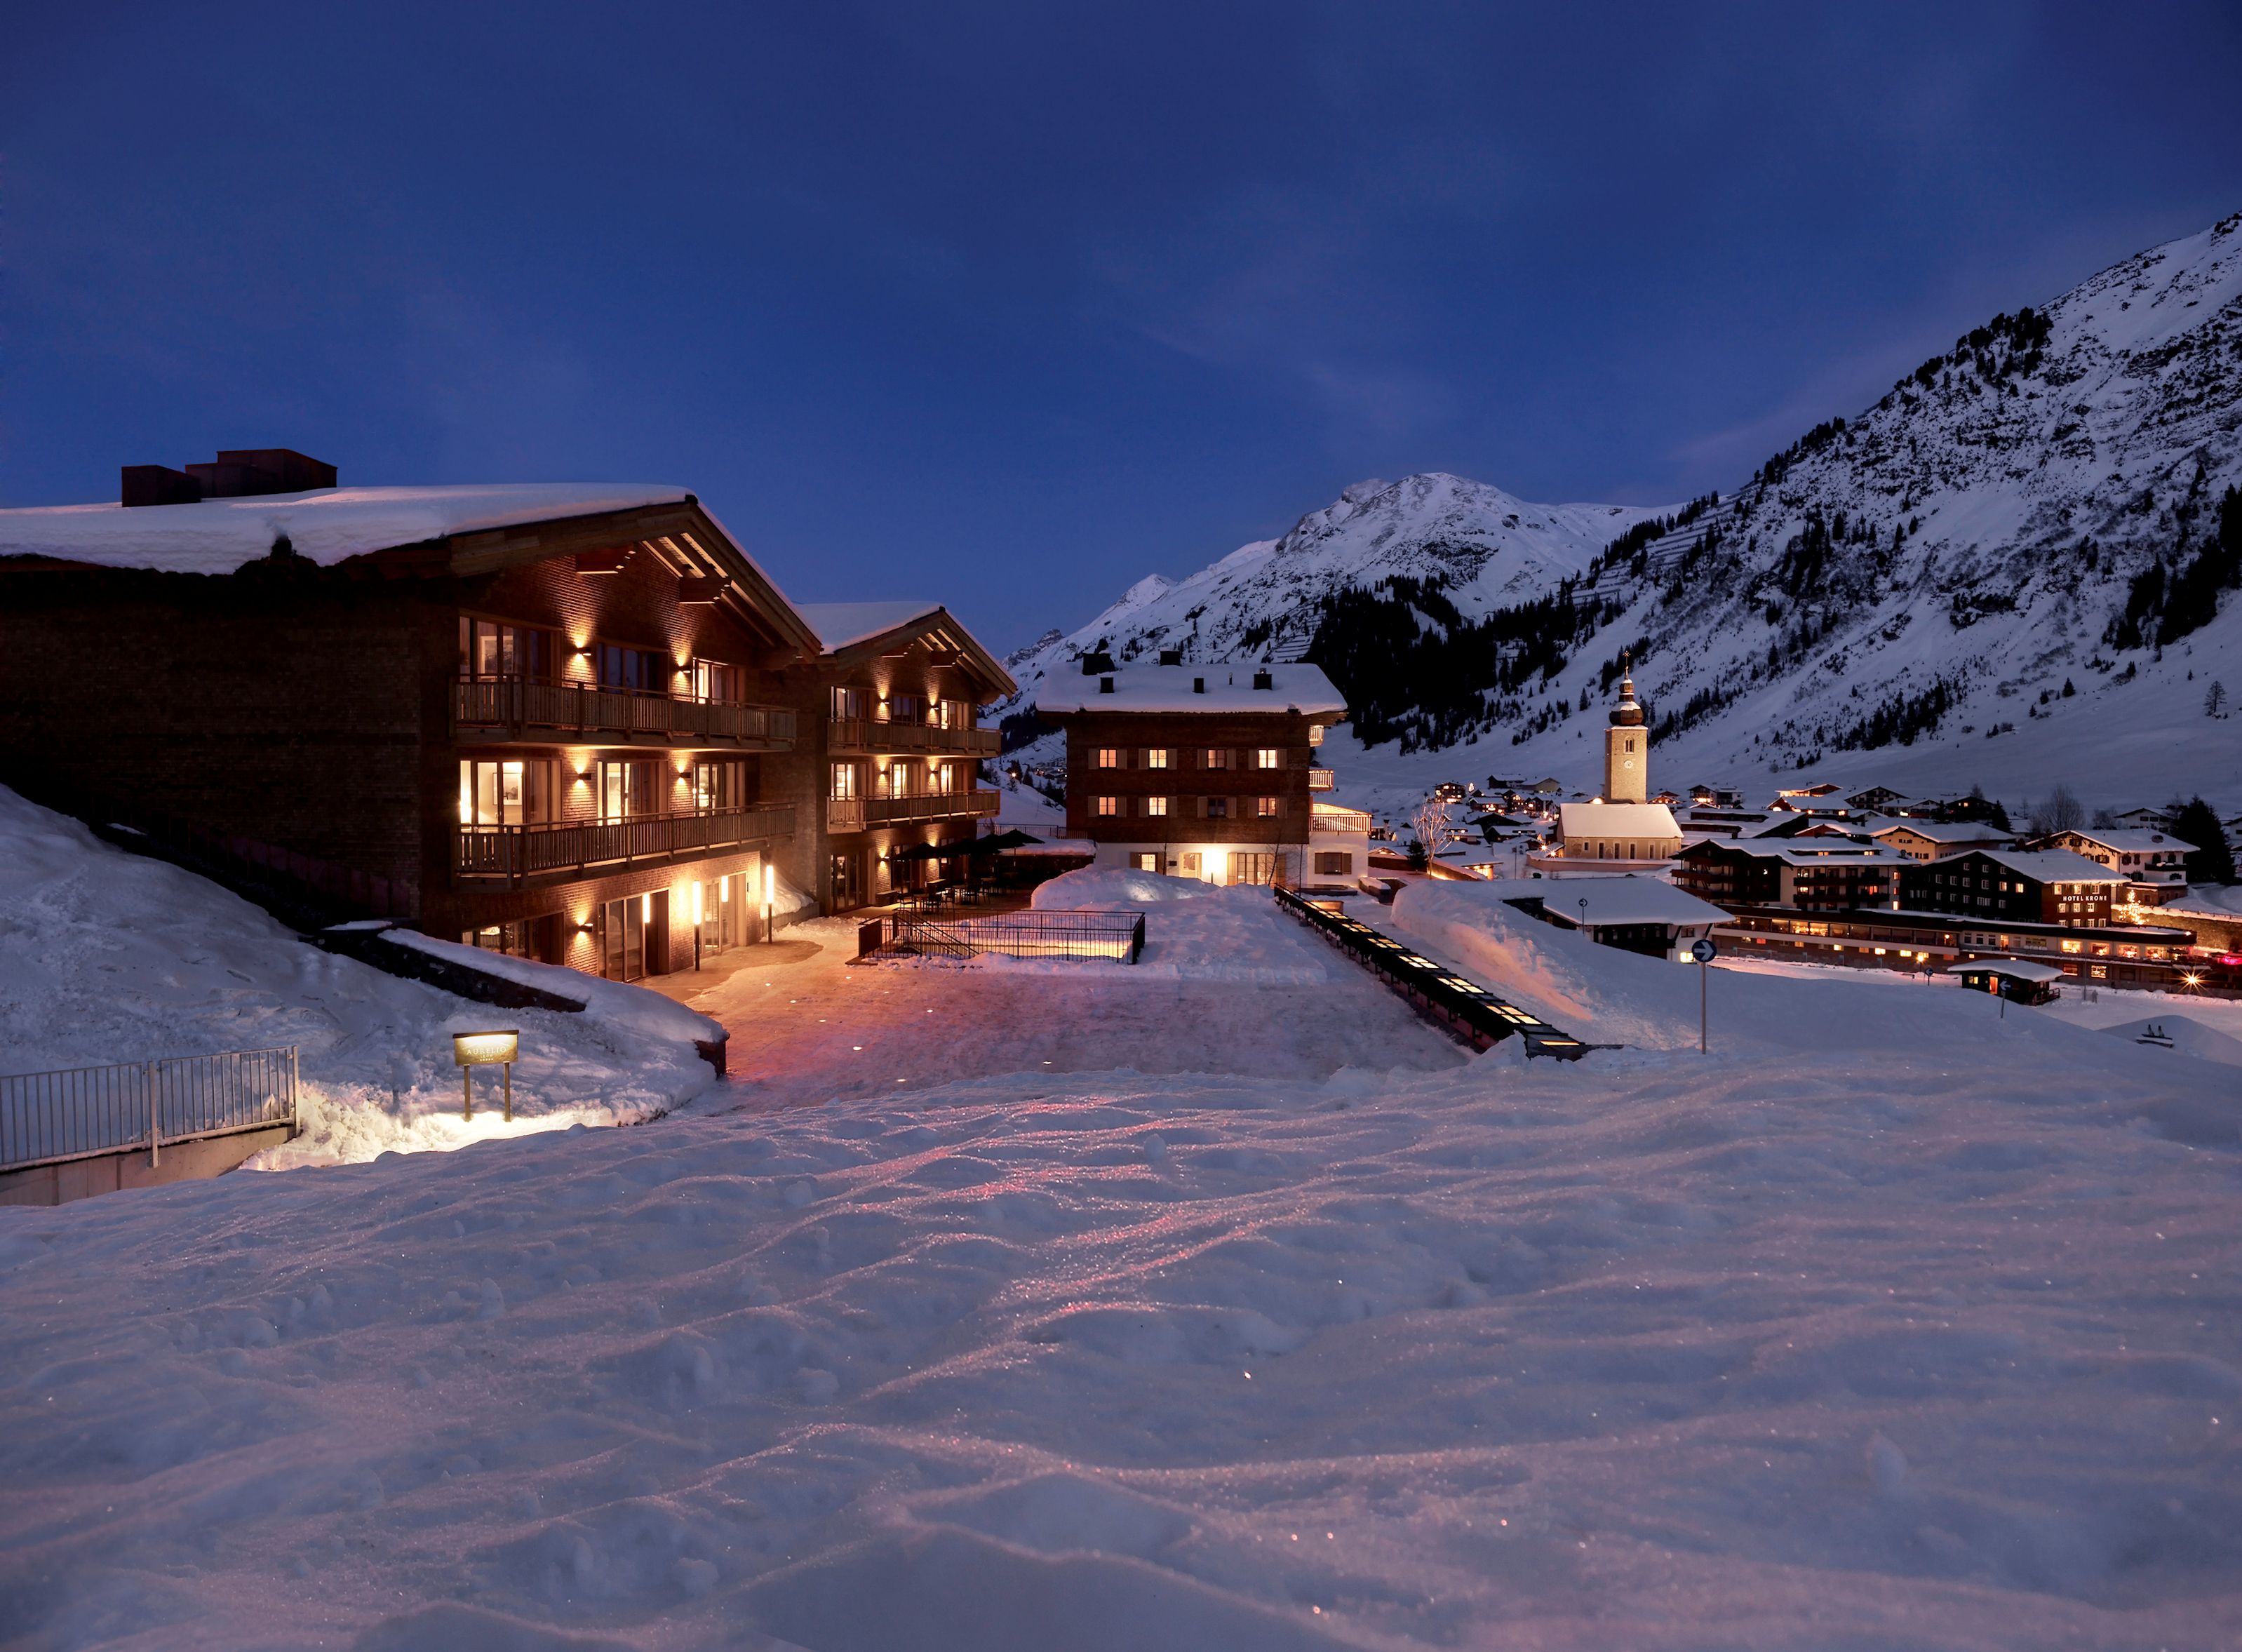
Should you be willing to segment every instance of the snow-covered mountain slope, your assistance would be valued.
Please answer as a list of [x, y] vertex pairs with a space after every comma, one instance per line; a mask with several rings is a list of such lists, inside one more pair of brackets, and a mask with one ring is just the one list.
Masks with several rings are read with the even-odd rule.
[[1183, 581], [1151, 574], [1086, 625], [1071, 633], [1051, 632], [1006, 661], [1023, 687], [1017, 704], [1033, 704], [1036, 687], [1049, 672], [1073, 670], [1080, 655], [1103, 644], [1118, 662], [1176, 648], [1190, 661], [1298, 656], [1314, 635], [1319, 599], [1341, 589], [1368, 588], [1390, 577], [1441, 581], [1460, 610], [1473, 615], [1529, 600], [1584, 572], [1606, 543], [1635, 524], [1662, 514], [1659, 508], [1601, 505], [1541, 505], [1521, 500], [1497, 487], [1435, 472], [1390, 482], [1376, 479], [1349, 487], [1332, 504], [1307, 514], [1279, 539], [1249, 543]]
[[[2230, 509], [2221, 552], [2221, 502], [2242, 478], [2242, 214], [2106, 269], [2049, 305], [1997, 317], [1925, 362], [1866, 413], [1821, 424], [1671, 534], [1621, 535], [1652, 511], [1520, 506], [1498, 490], [1439, 475], [1349, 495], [1270, 546], [1250, 546], [1182, 584], [1146, 581], [1086, 628], [1039, 645], [1031, 663], [1048, 669], [1104, 637], [1117, 651], [1186, 645], [1203, 656], [1310, 651], [1350, 695], [1355, 726], [1330, 752], [1348, 801], [1397, 805], [1436, 780], [1552, 775], [1588, 789], [1598, 784], [1598, 728], [1623, 648], [1655, 714], [1657, 784], [1877, 776], [1903, 789], [1961, 789], [1976, 781], [2014, 796], [2064, 783], [2090, 802], [2162, 802], [2178, 789], [2242, 804], [2242, 722], [2205, 714], [2213, 682], [2242, 697], [2242, 598], [2214, 589], [2242, 565], [2242, 507]], [[1494, 556], [1441, 522], [1520, 522]], [[1397, 574], [1433, 587], [1381, 590]]]

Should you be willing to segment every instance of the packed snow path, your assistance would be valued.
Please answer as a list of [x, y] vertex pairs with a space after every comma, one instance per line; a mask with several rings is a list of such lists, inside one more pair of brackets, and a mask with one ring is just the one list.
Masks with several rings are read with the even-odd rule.
[[1891, 1023], [1823, 1026], [1822, 984], [1738, 977], [1729, 990], [1790, 1006], [1799, 1050], [1728, 1057], [1634, 1051], [1523, 1066], [1500, 1050], [1460, 1071], [1300, 1082], [1077, 1075], [987, 1079], [876, 1103], [536, 1137], [357, 1165], [186, 1185], [0, 1216], [0, 1588], [10, 1643], [41, 1647], [755, 1647], [756, 1630], [812, 1649], [1836, 1646], [2213, 1648], [2241, 1636], [2242, 1168], [2229, 1068], [2174, 1085], [2172, 1056], [2027, 1016], [1967, 1019], [1967, 994], [1890, 993]]

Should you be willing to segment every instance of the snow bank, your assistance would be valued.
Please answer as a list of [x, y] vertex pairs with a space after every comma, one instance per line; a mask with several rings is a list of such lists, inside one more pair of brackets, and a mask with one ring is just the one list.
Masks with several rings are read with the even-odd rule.
[[[1579, 1038], [1642, 1049], [1694, 1051], [1698, 1044], [1701, 983], [1697, 968], [1597, 944], [1579, 933], [1527, 916], [1505, 903], [1505, 895], [1544, 894], [1564, 884], [1513, 881], [1496, 884], [1420, 881], [1403, 887], [1386, 918], [1368, 909], [1357, 913]], [[1883, 977], [1828, 970], [1816, 976], [1715, 967], [1705, 986], [1712, 1048], [1813, 1058], [1889, 1048], [1893, 1029], [1902, 1019], [1942, 1038], [1966, 1042], [2018, 1036], [2008, 1031], [2036, 1017], [2012, 1006], [2005, 1015], [1991, 997], [1949, 990], [1903, 994], [1876, 991]], [[2038, 1017], [2061, 1038], [2079, 1031], [2050, 1017]]]
[[222, 574], [269, 554], [277, 538], [286, 535], [295, 554], [325, 567], [371, 551], [519, 524], [682, 501], [690, 496], [685, 489], [667, 486], [516, 484], [406, 487], [346, 487], [288, 494], [216, 499], [189, 504], [126, 508], [112, 503], [0, 510], [0, 554], [40, 555], [104, 566]]
[[389, 930], [382, 935], [386, 941], [579, 1003], [604, 1020], [653, 1038], [688, 1042], [722, 1040], [726, 1033], [722, 1024], [661, 994], [635, 985], [590, 976], [581, 971], [434, 938], [410, 930]]
[[[1196, 879], [1122, 869], [1086, 868], [1060, 875], [1036, 887], [1031, 898], [1035, 910], [1143, 911], [1147, 917], [1145, 949], [1140, 963], [1122, 971], [1138, 982], [1185, 979], [1261, 985], [1299, 985], [1320, 984], [1331, 978], [1332, 954], [1276, 908], [1269, 890], [1245, 886], [1223, 888]], [[1024, 967], [1012, 960], [986, 959], [987, 967]], [[1078, 965], [1038, 961], [1030, 968], [1072, 968]]]
[[1328, 1081], [1078, 1074], [996, 1078], [881, 1102], [540, 1137], [299, 1177], [224, 1179], [0, 1216], [0, 1591], [14, 1639], [41, 1646], [661, 1648], [969, 1649], [1534, 1649], [2227, 1647], [2242, 1629], [2242, 1320], [2232, 1312], [2242, 1231], [2234, 1111], [2174, 1115], [2173, 1056], [2025, 1015], [1951, 1022], [1966, 993], [1863, 990], [1859, 1053], [1638, 1054], [1632, 1066], [1481, 1061], [1433, 1075], [1341, 1072]]
[[[509, 965], [588, 1004], [585, 1013], [497, 1010], [309, 946], [258, 908], [190, 872], [102, 843], [74, 822], [0, 789], [0, 1071], [22, 1072], [288, 1044], [299, 1046], [305, 1129], [297, 1140], [252, 1161], [258, 1168], [369, 1158], [384, 1152], [450, 1147], [492, 1135], [650, 1118], [701, 1094], [715, 1077], [692, 1045], [716, 1024], [654, 992], [450, 945], [479, 967], [509, 973]], [[494, 1106], [465, 1124], [448, 1035], [494, 1024], [520, 1026], [523, 1050], [514, 1077], [516, 1122], [509, 1132]], [[440, 955], [448, 944], [413, 936], [409, 943]]]

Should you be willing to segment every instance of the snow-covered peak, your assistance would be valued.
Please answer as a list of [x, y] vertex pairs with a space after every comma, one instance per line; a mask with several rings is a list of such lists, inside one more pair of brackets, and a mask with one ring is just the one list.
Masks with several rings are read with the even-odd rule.
[[1279, 539], [1250, 542], [1181, 581], [1151, 574], [1083, 627], [1039, 643], [1015, 672], [1023, 685], [1022, 703], [1032, 703], [1041, 677], [1103, 642], [1122, 661], [1175, 648], [1189, 661], [1295, 656], [1312, 637], [1319, 600], [1343, 588], [1367, 588], [1393, 577], [1440, 581], [1460, 609], [1469, 614], [1528, 599], [1583, 571], [1606, 543], [1637, 522], [1661, 513], [1657, 507], [1535, 504], [1487, 484], [1435, 471], [1391, 481], [1375, 478], [1350, 486], [1330, 505], [1304, 515]]

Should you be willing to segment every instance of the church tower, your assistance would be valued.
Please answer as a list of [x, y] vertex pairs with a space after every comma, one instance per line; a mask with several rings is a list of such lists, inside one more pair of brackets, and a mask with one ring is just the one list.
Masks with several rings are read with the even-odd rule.
[[1649, 734], [1642, 708], [1637, 702], [1630, 672], [1622, 677], [1620, 701], [1608, 714], [1603, 799], [1608, 803], [1646, 802], [1649, 794], [1647, 782]]

